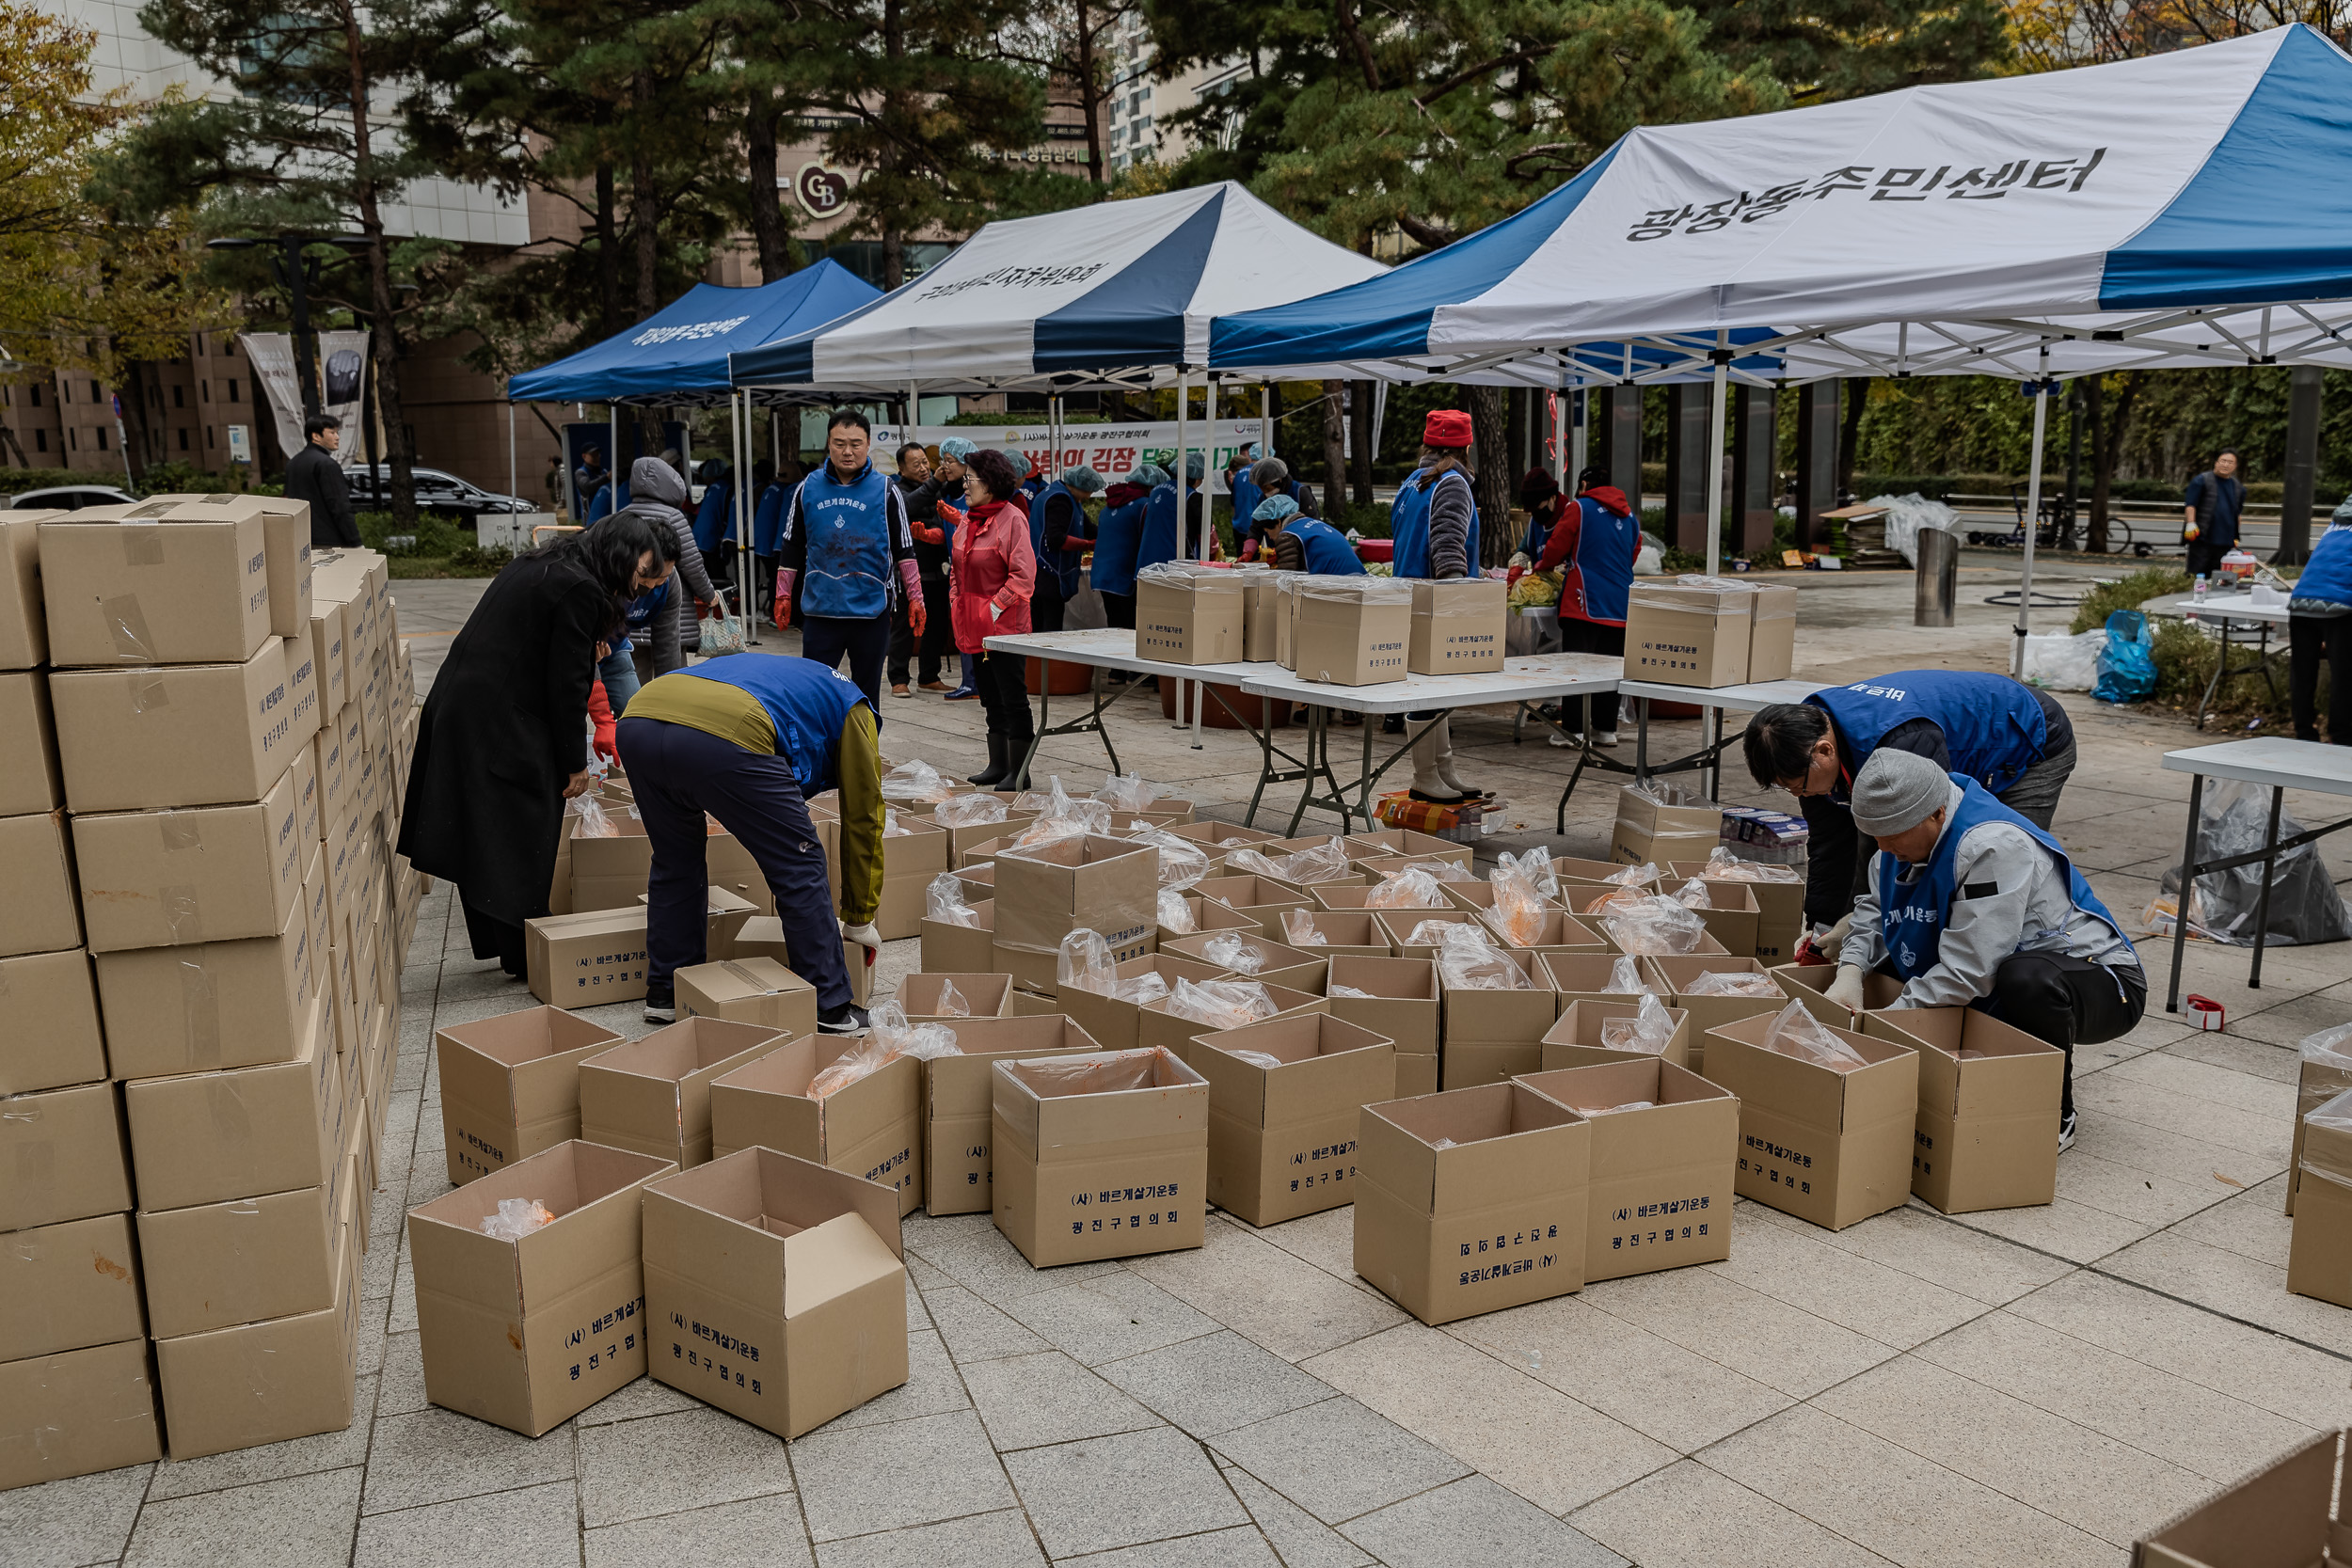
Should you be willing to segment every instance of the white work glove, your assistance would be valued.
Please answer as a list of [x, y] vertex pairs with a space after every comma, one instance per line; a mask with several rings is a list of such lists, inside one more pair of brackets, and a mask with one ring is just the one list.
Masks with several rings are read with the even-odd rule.
[[853, 926], [843, 923], [841, 927], [844, 939], [857, 943], [876, 953], [883, 942], [874, 925], [870, 922]]
[[1865, 997], [1865, 971], [1859, 966], [1840, 963], [1836, 978], [1824, 990], [1827, 999], [1853, 1013], [1863, 1011]]
[[1003, 613], [1003, 608], [992, 601], [989, 606], [992, 624], [1000, 619]]

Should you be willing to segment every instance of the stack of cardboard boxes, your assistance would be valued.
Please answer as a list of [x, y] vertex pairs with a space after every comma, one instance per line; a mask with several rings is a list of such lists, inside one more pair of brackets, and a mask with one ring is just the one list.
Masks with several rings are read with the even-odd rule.
[[[0, 1485], [27, 1483], [170, 1453], [184, 1458], [342, 1428], [351, 1418], [359, 1266], [394, 1039], [398, 962], [414, 922], [417, 887], [389, 853], [413, 728], [406, 658], [391, 646], [381, 558], [356, 554], [323, 594], [305, 508], [270, 498], [212, 496], [8, 519], [0, 533], [0, 838], [8, 841], [0, 957], [16, 1048], [0, 1067], [0, 1092], [18, 1096], [0, 1132], [0, 1161], [19, 1176], [0, 1201], [0, 1226], [16, 1232], [1, 1271]], [[357, 670], [364, 695], [343, 697], [349, 736], [326, 709], [329, 689], [350, 693]]]
[[1792, 671], [1798, 591], [1786, 585], [1718, 578], [1684, 577], [1674, 581], [1638, 580], [1631, 590], [1626, 626], [1624, 672], [1626, 679], [1678, 687], [1717, 688], [1787, 679]]

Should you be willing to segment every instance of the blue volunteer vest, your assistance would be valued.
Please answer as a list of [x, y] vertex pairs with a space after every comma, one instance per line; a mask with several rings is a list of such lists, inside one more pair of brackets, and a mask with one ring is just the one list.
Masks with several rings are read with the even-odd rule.
[[1963, 799], [1915, 883], [1899, 889], [1895, 878], [1903, 865], [1891, 853], [1880, 852], [1877, 881], [1882, 893], [1882, 933], [1892, 968], [1905, 983], [1936, 965], [1941, 935], [1957, 892], [1954, 884], [1957, 847], [1967, 830], [1985, 822], [2007, 822], [2023, 830], [2043, 847], [2065, 876], [2074, 910], [2107, 926], [2130, 946], [2129, 940], [2053, 837], [2002, 803], [1975, 780], [1954, 772], [1950, 777], [1963, 787]]
[[614, 497], [617, 489], [619, 497], [618, 506], [625, 510], [630, 503], [626, 482], [617, 483], [609, 481], [602, 484], [591, 501], [583, 526], [594, 523], [612, 514], [614, 509]]
[[1952, 771], [1978, 781], [1995, 795], [2013, 784], [2028, 766], [2041, 758], [2047, 737], [2047, 719], [2031, 689], [2004, 676], [1937, 671], [1903, 671], [1867, 682], [1817, 691], [1804, 701], [1826, 711], [1846, 741], [1857, 770], [1888, 730], [1914, 719], [1928, 719], [1942, 730]]
[[776, 735], [776, 755], [788, 760], [804, 797], [834, 788], [839, 782], [839, 744], [844, 721], [857, 704], [873, 706], [864, 691], [836, 671], [804, 658], [741, 653], [705, 661], [676, 673], [734, 687], [755, 697], [771, 717]]
[[1141, 496], [1120, 507], [1105, 506], [1097, 517], [1090, 579], [1098, 592], [1129, 596], [1136, 593], [1136, 570], [1150, 498]]
[[1528, 557], [1531, 565], [1539, 561], [1549, 541], [1551, 527], [1543, 521], [1540, 508], [1531, 508], [1528, 529], [1518, 550]]
[[1230, 487], [1232, 508], [1232, 519], [1237, 537], [1248, 537], [1257, 506], [1266, 496], [1248, 476], [1248, 470], [1245, 468], [1232, 475]]
[[758, 499], [754, 515], [754, 549], [756, 554], [771, 556], [779, 552], [783, 519], [793, 487], [778, 480], [771, 483]]
[[[1436, 486], [1422, 487], [1419, 483], [1423, 470], [1417, 468], [1399, 488], [1391, 509], [1391, 575], [1396, 578], [1426, 578], [1431, 577], [1428, 519], [1429, 498]], [[1474, 508], [1466, 544], [1468, 575], [1477, 575], [1480, 570], [1480, 520]]]
[[1345, 537], [1329, 524], [1316, 519], [1295, 516], [1285, 523], [1284, 532], [1302, 542], [1306, 570], [1313, 575], [1365, 575], [1365, 566]]
[[707, 486], [692, 526], [692, 531], [697, 549], [706, 555], [713, 554], [730, 532], [733, 517], [733, 482], [731, 477], [715, 482]]
[[1635, 518], [1619, 515], [1594, 499], [1581, 498], [1575, 502], [1581, 513], [1577, 549], [1564, 575], [1561, 614], [1599, 624], [1622, 625], [1626, 619], [1634, 561], [1640, 549], [1640, 525]]
[[1154, 488], [1148, 497], [1136, 563], [1138, 569], [1178, 558], [1181, 553], [1179, 517], [1180, 506], [1175, 486], [1168, 483]]
[[2294, 598], [2309, 598], [2333, 604], [2352, 606], [2352, 527], [2339, 526], [2330, 528], [2324, 532], [2307, 566], [2289, 591]]
[[1075, 596], [1080, 579], [1080, 565], [1085, 554], [1083, 543], [1058, 551], [1049, 551], [1045, 543], [1047, 510], [1056, 496], [1067, 499], [1073, 512], [1068, 540], [1087, 541], [1087, 518], [1078, 497], [1058, 480], [1043, 489], [1031, 503], [1029, 528], [1033, 553], [1040, 574], [1052, 573], [1066, 602]]
[[888, 610], [892, 554], [888, 530], [891, 482], [869, 462], [847, 483], [836, 479], [830, 464], [820, 465], [800, 486], [799, 513], [806, 536], [806, 558], [801, 591], [803, 613], [829, 618], [873, 619]]

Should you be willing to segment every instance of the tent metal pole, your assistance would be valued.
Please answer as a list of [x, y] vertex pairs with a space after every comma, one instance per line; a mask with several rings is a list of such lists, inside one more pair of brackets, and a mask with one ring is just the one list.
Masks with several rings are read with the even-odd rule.
[[512, 400], [507, 402], [508, 419], [509, 477], [509, 496], [519, 500], [518, 475], [518, 458], [516, 445], [516, 408]]
[[[1261, 429], [1259, 447], [1261, 459], [1275, 456], [1274, 427], [1271, 412], [1270, 384], [1262, 380], [1260, 387], [1259, 407]], [[1240, 535], [1240, 520], [1236, 519], [1237, 542]]]
[[732, 477], [735, 533], [738, 546], [735, 561], [739, 605], [747, 633], [753, 622], [748, 606], [747, 531], [745, 520], [745, 503], [748, 484], [746, 465], [750, 392], [731, 389], [729, 399], [730, 431], [733, 463]]
[[[2022, 680], [2024, 653], [2028, 630], [2036, 538], [2039, 521], [2044, 444], [2050, 385], [2045, 378], [2034, 383], [2034, 412], [2026, 513], [2024, 529], [2023, 560], [2011, 661], [2011, 675]], [[2047, 371], [2047, 349], [2042, 350], [2042, 370]]]
[[609, 446], [608, 464], [609, 511], [618, 511], [618, 477], [624, 470], [619, 440], [620, 427], [620, 409], [618, 404], [609, 404]]
[[1724, 488], [1722, 455], [1726, 428], [1728, 395], [1728, 349], [1718, 347], [1713, 374], [1709, 443], [1708, 449], [1708, 510], [1707, 572], [1711, 578], [1720, 574]]

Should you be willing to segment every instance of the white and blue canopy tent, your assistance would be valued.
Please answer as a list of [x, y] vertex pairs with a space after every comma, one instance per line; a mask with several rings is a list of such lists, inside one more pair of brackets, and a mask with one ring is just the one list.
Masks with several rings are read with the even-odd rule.
[[[1223, 371], [1321, 365], [1326, 374], [1458, 380], [1508, 364], [1541, 366], [1547, 385], [1568, 388], [1711, 375], [1718, 449], [1732, 379], [1766, 386], [1843, 376], [1982, 373], [2017, 380], [2036, 398], [2029, 515], [2037, 515], [2048, 397], [2060, 380], [2113, 369], [2352, 364], [2352, 57], [2298, 24], [2169, 55], [2056, 73], [1922, 87], [1768, 116], [1633, 131], [1560, 189], [1503, 222], [1348, 291], [1216, 322], [1208, 363]], [[1720, 466], [1709, 465], [1709, 569], [1718, 558], [1722, 507]], [[2031, 595], [2033, 529], [2027, 529], [2017, 631], [2021, 656]]]

